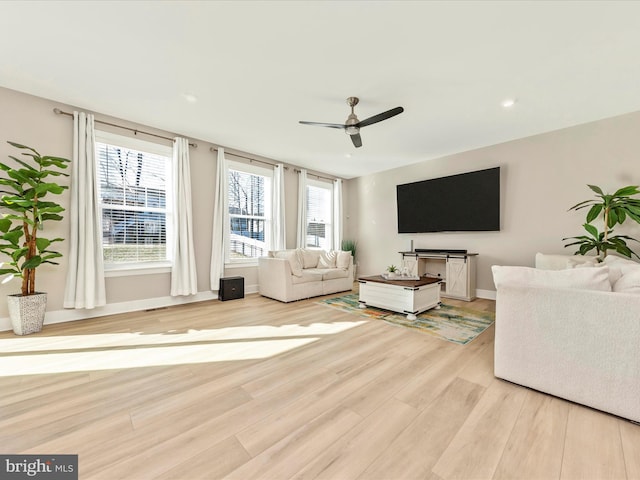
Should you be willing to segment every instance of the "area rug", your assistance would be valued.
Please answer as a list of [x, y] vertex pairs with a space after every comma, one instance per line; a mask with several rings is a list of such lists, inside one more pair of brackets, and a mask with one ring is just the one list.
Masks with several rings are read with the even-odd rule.
[[319, 303], [351, 313], [384, 321], [391, 324], [414, 329], [451, 342], [463, 345], [469, 343], [493, 323], [495, 319], [494, 313], [449, 305], [443, 303], [440, 309], [432, 309], [417, 315], [417, 319], [412, 321], [407, 319], [405, 315], [369, 306], [364, 309], [359, 309], [358, 294], [350, 294], [342, 296], [323, 300]]

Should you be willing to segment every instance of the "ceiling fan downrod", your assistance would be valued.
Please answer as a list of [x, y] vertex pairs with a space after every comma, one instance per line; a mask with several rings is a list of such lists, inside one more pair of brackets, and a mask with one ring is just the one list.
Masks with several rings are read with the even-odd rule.
[[358, 134], [360, 129], [357, 125], [359, 121], [354, 111], [354, 107], [359, 103], [358, 97], [348, 97], [347, 100], [348, 105], [351, 107], [351, 114], [347, 118], [345, 122], [345, 132], [349, 135], [354, 135]]

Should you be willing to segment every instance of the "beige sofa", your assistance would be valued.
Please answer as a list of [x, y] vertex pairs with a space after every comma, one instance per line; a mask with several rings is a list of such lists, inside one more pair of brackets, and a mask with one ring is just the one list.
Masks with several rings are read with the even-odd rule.
[[353, 286], [353, 258], [350, 252], [334, 251], [326, 252], [321, 250], [307, 249], [297, 249], [293, 250], [270, 251], [267, 257], [259, 257], [259, 293], [264, 296], [284, 302], [288, 302], [323, 295], [345, 291], [352, 290]]
[[604, 264], [578, 265], [584, 258], [538, 255], [535, 262], [538, 268], [493, 266], [493, 274], [497, 289], [494, 376], [635, 421], [640, 423], [640, 356], [638, 350], [640, 343], [640, 264], [615, 257], [608, 257]]

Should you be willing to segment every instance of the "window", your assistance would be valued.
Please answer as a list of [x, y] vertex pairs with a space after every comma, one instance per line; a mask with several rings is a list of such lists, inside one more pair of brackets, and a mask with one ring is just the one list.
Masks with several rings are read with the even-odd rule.
[[307, 179], [307, 193], [306, 204], [307, 210], [306, 233], [306, 247], [328, 250], [334, 249], [333, 242], [333, 232], [332, 228], [333, 208], [333, 184], [320, 181], [316, 181]]
[[272, 170], [267, 168], [233, 162], [228, 162], [227, 173], [228, 182], [227, 187], [228, 237], [226, 257], [226, 263], [254, 263], [258, 257], [266, 255], [269, 249], [269, 238], [271, 219], [271, 196]]
[[98, 174], [100, 206], [102, 214], [103, 246], [103, 256], [106, 268], [128, 268], [137, 266], [142, 268], [162, 262], [170, 262], [171, 224], [171, 147], [165, 146], [104, 132], [96, 132], [96, 160], [98, 164]]

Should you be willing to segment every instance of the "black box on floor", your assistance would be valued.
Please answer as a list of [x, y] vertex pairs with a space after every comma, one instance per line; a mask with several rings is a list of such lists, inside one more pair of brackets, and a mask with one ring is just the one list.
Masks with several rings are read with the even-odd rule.
[[220, 278], [219, 289], [219, 299], [223, 301], [244, 298], [244, 277], [238, 276], [232, 277]]

